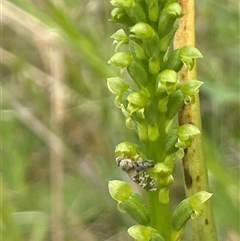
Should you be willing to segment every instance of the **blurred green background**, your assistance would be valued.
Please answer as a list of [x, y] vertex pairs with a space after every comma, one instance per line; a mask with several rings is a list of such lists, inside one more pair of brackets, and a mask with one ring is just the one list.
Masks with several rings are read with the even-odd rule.
[[[137, 142], [136, 134], [125, 127], [124, 118], [113, 102], [113, 97], [106, 87], [106, 77], [113, 76], [118, 70], [106, 64], [115, 50], [109, 37], [120, 27], [109, 22], [111, 7], [108, 0], [16, 0], [8, 1], [2, 0], [1, 58], [2, 100], [1, 107], [1, 153], [2, 221], [1, 229], [3, 241], [73, 241], [96, 241], [131, 240], [126, 231], [128, 227], [134, 223], [128, 216], [117, 211], [116, 202], [109, 196], [107, 188], [108, 181], [114, 179], [129, 180], [127, 176], [116, 167], [114, 153], [115, 145], [124, 140]], [[239, 15], [237, 1], [231, 0], [210, 1], [196, 1], [196, 44], [204, 56], [198, 63], [198, 79], [205, 82], [200, 91], [205, 154], [209, 171], [210, 191], [214, 193], [212, 199], [219, 240], [237, 241], [239, 237], [239, 77]], [[173, 209], [184, 197], [181, 164], [178, 160], [174, 174], [175, 182], [172, 187], [171, 195]], [[188, 225], [184, 240], [189, 240], [190, 225]], [[142, 192], [134, 183], [134, 190]]]

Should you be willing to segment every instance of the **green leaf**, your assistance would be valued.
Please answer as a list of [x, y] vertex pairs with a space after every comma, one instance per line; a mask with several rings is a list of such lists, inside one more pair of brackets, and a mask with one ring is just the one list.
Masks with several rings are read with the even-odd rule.
[[135, 60], [133, 60], [131, 64], [128, 68], [128, 72], [129, 74], [138, 86], [145, 86], [148, 81], [148, 75], [146, 71], [146, 69], [142, 64]]
[[182, 68], [183, 64], [181, 60], [180, 59], [180, 50], [178, 49], [179, 50], [174, 50], [163, 64], [163, 69], [171, 69], [177, 72]]
[[174, 230], [180, 231], [178, 230], [180, 230], [185, 226], [187, 221], [190, 219], [193, 212], [193, 211], [189, 203], [189, 198], [185, 199], [177, 206], [178, 207], [174, 210], [173, 214], [172, 223]]
[[149, 225], [150, 220], [149, 215], [149, 209], [147, 205], [145, 204], [143, 199], [140, 195], [136, 193], [132, 193], [132, 194], [128, 196], [128, 198], [124, 200], [121, 204], [122, 208], [136, 221], [140, 224], [145, 225]]
[[146, 57], [145, 52], [142, 46], [136, 42], [130, 39], [129, 43], [129, 47], [132, 53], [136, 58], [142, 60], [140, 59], [145, 59]]
[[179, 90], [177, 90], [169, 96], [169, 99], [167, 104], [166, 121], [167, 123], [176, 115], [183, 105], [184, 101], [184, 97], [182, 92]]
[[166, 143], [166, 152], [169, 154], [171, 154], [177, 151], [177, 147], [176, 149], [175, 144], [176, 143], [178, 138], [177, 135], [177, 129], [173, 129], [167, 134]]
[[135, 22], [146, 22], [146, 14], [141, 4], [140, 4], [136, 1], [134, 1], [134, 3], [132, 7], [128, 10], [128, 14], [131, 19]]
[[158, 34], [155, 33], [151, 38], [145, 39], [144, 38], [143, 43], [147, 57], [150, 58], [154, 56], [159, 57], [160, 51], [159, 44], [160, 40]]
[[[184, 227], [186, 223], [191, 217], [194, 218], [199, 215], [201, 214], [202, 205], [212, 196], [212, 194], [205, 191], [201, 191], [197, 193], [188, 198], [184, 199], [177, 207], [174, 211], [173, 213], [173, 217], [172, 221], [174, 230], [180, 231], [178, 230], [180, 230]], [[197, 215], [193, 216], [194, 212]]]
[[166, 36], [161, 37], [161, 39], [159, 43], [159, 47], [162, 52], [166, 52], [168, 49], [178, 28], [179, 26], [179, 21], [177, 20], [176, 19], [173, 25], [172, 30], [165, 35]]

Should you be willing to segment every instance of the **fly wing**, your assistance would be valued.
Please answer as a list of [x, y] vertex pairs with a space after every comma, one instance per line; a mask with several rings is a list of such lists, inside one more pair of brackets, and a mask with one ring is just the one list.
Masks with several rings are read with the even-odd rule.
[[157, 190], [157, 186], [155, 181], [154, 180], [147, 172], [143, 171], [139, 171], [135, 169], [134, 169], [130, 171], [129, 170], [128, 174], [131, 179], [140, 186], [145, 189], [149, 191], [155, 191]]

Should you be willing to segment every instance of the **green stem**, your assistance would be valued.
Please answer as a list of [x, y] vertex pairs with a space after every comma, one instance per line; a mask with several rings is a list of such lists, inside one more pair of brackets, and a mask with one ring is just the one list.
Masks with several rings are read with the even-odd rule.
[[[163, 204], [159, 199], [159, 190], [155, 192], [148, 192], [149, 205], [150, 211], [151, 222], [151, 226], [158, 230], [165, 240], [166, 241], [170, 241], [171, 239], [171, 221], [170, 204], [168, 200], [168, 202]], [[158, 117], [158, 126], [160, 137], [157, 142], [149, 142], [148, 145], [147, 151], [148, 155], [152, 157], [156, 164], [160, 162], [163, 162], [166, 156], [165, 147], [165, 141], [166, 137], [165, 128], [165, 116], [166, 115], [162, 114]]]
[[157, 191], [155, 192], [148, 192], [149, 204], [150, 209], [151, 225], [153, 227], [159, 231], [165, 240], [166, 241], [170, 241], [171, 239], [171, 223], [170, 206], [169, 201], [167, 204], [163, 204], [159, 202], [159, 192]]
[[[203, 154], [202, 135], [197, 135], [191, 147], [187, 149], [183, 161], [183, 165], [185, 181], [185, 189], [187, 197], [188, 197], [202, 190], [209, 191], [207, 169]], [[194, 0], [185, 1], [181, 0], [180, 3], [185, 14], [180, 20], [179, 28], [175, 36], [174, 44], [174, 48], [178, 49], [184, 46], [195, 46], [194, 5]], [[192, 221], [193, 233], [193, 241], [209, 240], [213, 241], [217, 241], [216, 229], [209, 200], [204, 206], [202, 215], [199, 217]], [[179, 114], [179, 124], [191, 123], [198, 127], [201, 131], [201, 120], [199, 98], [197, 94], [195, 97], [196, 102], [183, 107]], [[196, 79], [196, 68], [190, 71], [183, 68], [179, 73], [180, 81], [185, 81], [193, 79]]]

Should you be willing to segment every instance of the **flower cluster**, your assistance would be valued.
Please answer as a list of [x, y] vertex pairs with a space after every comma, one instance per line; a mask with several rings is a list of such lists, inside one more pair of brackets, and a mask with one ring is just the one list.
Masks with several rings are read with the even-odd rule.
[[[140, 171], [134, 167], [144, 165], [140, 162], [134, 163], [135, 158], [140, 152], [146, 157], [142, 160], [153, 160], [152, 170], [145, 169], [140, 172], [157, 184], [151, 190], [159, 192], [159, 202], [163, 204], [169, 202], [169, 188], [173, 181], [172, 173], [175, 157], [183, 158], [185, 149], [191, 146], [195, 135], [201, 132], [191, 123], [173, 127], [173, 120], [183, 106], [194, 102], [202, 82], [197, 80], [189, 80], [183, 83], [179, 82], [178, 73], [183, 66], [191, 70], [194, 66], [196, 59], [203, 57], [197, 48], [190, 46], [185, 46], [180, 49], [173, 50], [171, 44], [178, 26], [178, 21], [183, 15], [182, 6], [175, 0], [111, 0], [110, 2], [114, 7], [111, 13], [110, 21], [121, 24], [122, 28], [116, 31], [111, 37], [116, 45], [114, 54], [107, 62], [121, 68], [120, 75], [107, 78], [107, 86], [115, 98], [115, 105], [120, 108], [126, 119], [126, 127], [135, 130], [142, 144], [141, 148], [134, 143], [122, 142], [116, 148], [115, 153], [123, 170], [127, 168], [128, 174], [133, 171], [132, 180], [144, 187], [147, 182], [142, 182], [143, 177], [139, 175]], [[113, 180], [109, 188], [112, 197], [118, 201], [119, 205], [135, 219], [140, 224], [130, 228], [129, 232], [131, 236], [138, 240], [156, 240], [162, 240], [156, 230], [150, 227], [150, 218], [148, 212], [138, 197], [130, 191], [129, 186]], [[178, 229], [182, 227], [191, 215], [193, 210], [188, 201], [184, 202], [188, 204], [181, 205], [181, 210], [175, 212], [176, 220], [183, 207], [189, 211], [184, 221], [175, 223]], [[142, 239], [137, 235], [141, 233], [147, 236]], [[128, 193], [122, 198], [115, 197], [124, 193]], [[125, 71], [133, 81], [128, 81]]]
[[[160, 136], [159, 128], [163, 125], [167, 126], [172, 119], [187, 100], [192, 100], [202, 82], [195, 80], [191, 80], [183, 84], [179, 84], [177, 71], [184, 65], [191, 69], [194, 65], [195, 59], [201, 57], [201, 53], [195, 48], [190, 46], [171, 51], [170, 46], [178, 25], [178, 19], [183, 15], [181, 6], [176, 1], [165, 1], [153, 0], [149, 1], [135, 0], [112, 0], [111, 4], [115, 7], [112, 11], [112, 21], [122, 23], [123, 28], [115, 32], [111, 37], [116, 45], [115, 53], [108, 62], [122, 68], [122, 72], [126, 69], [135, 84], [131, 86], [123, 77], [111, 77], [107, 79], [107, 84], [109, 89], [115, 96], [115, 105], [121, 109], [126, 118], [126, 124], [128, 128], [135, 129], [141, 141], [156, 141]], [[122, 49], [126, 51], [120, 51]]]

